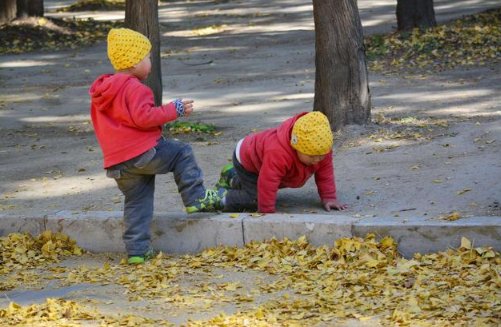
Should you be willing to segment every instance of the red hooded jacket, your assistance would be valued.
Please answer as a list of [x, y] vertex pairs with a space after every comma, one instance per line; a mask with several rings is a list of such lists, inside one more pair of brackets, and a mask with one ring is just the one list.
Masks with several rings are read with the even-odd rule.
[[277, 127], [252, 134], [244, 138], [240, 150], [241, 165], [248, 171], [258, 175], [257, 189], [258, 193], [258, 212], [269, 213], [275, 212], [276, 197], [279, 188], [301, 188], [309, 178], [314, 174], [319, 195], [322, 201], [336, 199], [336, 189], [334, 176], [333, 157], [332, 151], [327, 154], [325, 159], [314, 165], [308, 166], [304, 165], [299, 159], [296, 151], [290, 144], [291, 132], [294, 124], [298, 118], [306, 114], [305, 112], [288, 119]]
[[153, 93], [150, 88], [141, 83], [137, 77], [121, 73], [115, 74], [105, 74], [97, 78], [91, 86], [89, 92], [91, 99], [91, 117], [96, 136], [102, 150], [104, 159], [104, 169], [135, 157], [154, 147], [161, 136], [163, 124], [176, 119], [177, 115], [174, 103], [155, 107]]

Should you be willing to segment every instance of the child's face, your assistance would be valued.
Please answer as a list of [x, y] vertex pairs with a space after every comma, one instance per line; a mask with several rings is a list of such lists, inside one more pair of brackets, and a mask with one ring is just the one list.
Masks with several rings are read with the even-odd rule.
[[304, 165], [309, 166], [317, 164], [321, 161], [327, 156], [325, 155], [309, 155], [296, 151], [299, 159]]
[[141, 80], [143, 80], [147, 78], [151, 71], [151, 64], [150, 53], [148, 53], [143, 60], [136, 65], [132, 68], [132, 72], [135, 76]]

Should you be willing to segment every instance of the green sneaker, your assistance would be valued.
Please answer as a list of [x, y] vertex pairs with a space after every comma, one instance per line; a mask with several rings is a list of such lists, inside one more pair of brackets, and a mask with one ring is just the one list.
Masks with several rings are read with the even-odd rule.
[[130, 256], [128, 258], [128, 264], [132, 265], [136, 265], [145, 263], [145, 261], [147, 261], [157, 256], [158, 254], [158, 252], [152, 249], [149, 249], [144, 255]]
[[189, 214], [199, 212], [215, 211], [223, 208], [222, 201], [227, 192], [224, 188], [221, 188], [217, 190], [206, 190], [204, 197], [197, 200], [195, 202], [192, 206], [187, 206], [185, 211]]
[[236, 175], [236, 171], [233, 165], [231, 163], [224, 166], [223, 167], [220, 174], [220, 178], [216, 184], [215, 186], [217, 189], [221, 188], [230, 189], [232, 188], [231, 183], [232, 185], [232, 180]]

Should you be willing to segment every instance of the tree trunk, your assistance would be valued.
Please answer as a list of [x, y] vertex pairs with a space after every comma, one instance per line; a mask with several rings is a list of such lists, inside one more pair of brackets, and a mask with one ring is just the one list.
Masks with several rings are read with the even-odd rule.
[[0, 3], [0, 25], [8, 23], [13, 20], [16, 16], [16, 0], [1, 0]]
[[161, 73], [160, 50], [160, 39], [158, 17], [158, 0], [126, 0], [125, 21], [125, 26], [141, 33], [148, 37], [152, 45], [151, 55], [152, 65], [151, 73], [145, 82], [153, 91], [155, 98], [155, 105], [162, 105], [162, 86]]
[[30, 17], [34, 16], [41, 17], [45, 16], [44, 15], [44, 1], [42, 0], [17, 0], [17, 15], [15, 15], [19, 18]]
[[397, 29], [400, 31], [411, 30], [417, 27], [423, 29], [436, 26], [435, 14], [433, 4], [433, 0], [397, 0], [396, 17], [397, 15]]
[[313, 0], [313, 6], [315, 25], [315, 46], [316, 50], [315, 61], [316, 69], [315, 86], [314, 109], [323, 112], [328, 118], [335, 131], [348, 124], [366, 124], [370, 117], [370, 96], [362, 27], [358, 11], [356, 0]]

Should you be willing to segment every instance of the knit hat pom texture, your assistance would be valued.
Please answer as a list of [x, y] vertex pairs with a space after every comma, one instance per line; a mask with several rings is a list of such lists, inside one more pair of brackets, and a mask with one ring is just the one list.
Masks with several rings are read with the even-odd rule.
[[107, 39], [108, 45], [108, 57], [115, 70], [121, 70], [130, 68], [142, 61], [151, 50], [151, 44], [147, 37], [140, 33], [130, 29], [124, 28], [114, 28], [109, 31]]
[[300, 117], [294, 124], [291, 135], [291, 146], [298, 151], [304, 154], [313, 156], [316, 155], [324, 155], [328, 153], [332, 150], [333, 142], [333, 136], [328, 119], [322, 112], [314, 111]]

